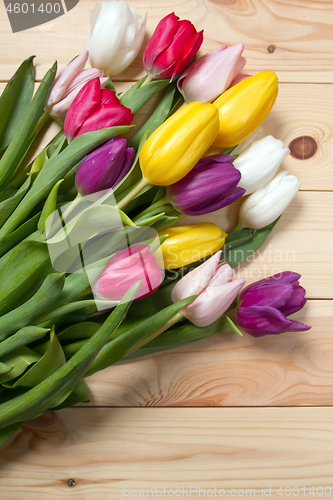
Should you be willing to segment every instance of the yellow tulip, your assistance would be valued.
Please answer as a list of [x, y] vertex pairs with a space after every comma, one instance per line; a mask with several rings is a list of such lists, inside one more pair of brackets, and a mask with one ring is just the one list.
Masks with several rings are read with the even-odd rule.
[[165, 269], [175, 269], [191, 263], [213, 254], [219, 250], [224, 245], [227, 234], [220, 229], [219, 227], [212, 223], [200, 223], [192, 225], [166, 228], [158, 232], [158, 236], [168, 236], [160, 247], [163, 255]]
[[218, 131], [219, 123], [218, 112], [215, 106], [209, 103], [193, 102], [181, 108], [152, 133], [142, 147], [140, 154], [140, 165], [143, 176], [151, 185], [168, 186], [178, 181], [186, 175], [195, 165], [212, 144]]
[[224, 148], [234, 146], [242, 141], [252, 134], [257, 127], [262, 123], [275, 103], [278, 91], [278, 80], [276, 74], [270, 71], [264, 71], [248, 78], [235, 85], [225, 92], [212, 103], [218, 108], [220, 121], [219, 130], [214, 145]]

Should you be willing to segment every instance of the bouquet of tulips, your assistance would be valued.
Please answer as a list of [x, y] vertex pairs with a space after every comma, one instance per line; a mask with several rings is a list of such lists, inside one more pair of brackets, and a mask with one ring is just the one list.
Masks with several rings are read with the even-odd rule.
[[[47, 72], [35, 93], [33, 57], [24, 61], [6, 87], [0, 99], [0, 298], [0, 441], [4, 442], [26, 421], [49, 409], [56, 410], [90, 399], [84, 378], [118, 361], [180, 346], [226, 331], [241, 335], [240, 329], [255, 337], [310, 328], [287, 317], [305, 306], [305, 291], [299, 284], [299, 274], [286, 271], [243, 288], [245, 279], [234, 279], [234, 268], [260, 247], [300, 187], [296, 177], [278, 168], [289, 151], [280, 140], [257, 132], [276, 100], [279, 85], [275, 73], [267, 71], [251, 76], [240, 73], [245, 64], [242, 44], [222, 47], [195, 59], [204, 37], [188, 20], [180, 20], [173, 12], [160, 21], [143, 52], [143, 66], [148, 74], [120, 96], [110, 79], [121, 72], [136, 58], [144, 38], [146, 16], [140, 16], [122, 0], [106, 0], [93, 9], [87, 49], [58, 73], [55, 65]], [[243, 197], [238, 224], [229, 235], [215, 224], [202, 222], [186, 226], [179, 221], [186, 215], [201, 215], [221, 209]], [[27, 162], [33, 142], [51, 117], [64, 126], [32, 162]], [[155, 95], [156, 106], [143, 126], [128, 139], [136, 113]], [[83, 70], [89, 56], [92, 67]]]

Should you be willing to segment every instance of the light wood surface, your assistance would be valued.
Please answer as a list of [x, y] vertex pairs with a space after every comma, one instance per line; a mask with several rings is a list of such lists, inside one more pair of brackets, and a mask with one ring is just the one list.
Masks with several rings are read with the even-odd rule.
[[[92, 399], [89, 404], [55, 413], [48, 413], [24, 426], [0, 451], [0, 500], [74, 498], [99, 500], [124, 498], [123, 487], [152, 488], [159, 485], [174, 489], [185, 487], [217, 488], [236, 489], [255, 488], [257, 497], [263, 498], [261, 487], [272, 488], [271, 498], [284, 500], [289, 494], [278, 495], [279, 487], [300, 487], [299, 497], [317, 499], [317, 486], [333, 486], [332, 408], [333, 398], [333, 284], [333, 222], [333, 122], [333, 5], [331, 0], [152, 0], [130, 0], [130, 4], [142, 14], [148, 12], [147, 40], [160, 18], [172, 11], [182, 18], [189, 18], [198, 29], [205, 29], [205, 40], [200, 53], [205, 53], [223, 43], [244, 43], [248, 74], [268, 69], [276, 71], [280, 82], [277, 102], [264, 124], [265, 132], [283, 140], [293, 151], [282, 165], [302, 181], [301, 190], [253, 261], [243, 264], [236, 272], [251, 282], [282, 270], [300, 271], [309, 300], [305, 308], [294, 317], [313, 326], [309, 332], [266, 337], [256, 340], [245, 334], [242, 338], [228, 333], [179, 349], [118, 364], [89, 378]], [[60, 68], [84, 49], [90, 11], [96, 2], [81, 0], [78, 6], [64, 16], [50, 23], [12, 35], [3, 2], [0, 6], [0, 91], [24, 57], [36, 54], [38, 81], [56, 58]], [[216, 222], [227, 232], [236, 224], [239, 204], [199, 219]], [[140, 55], [131, 67], [115, 79], [118, 91], [124, 91], [143, 74]], [[151, 109], [149, 105], [136, 116], [137, 127], [144, 122]], [[40, 146], [57, 130], [53, 124]], [[191, 498], [201, 498], [194, 491]]]

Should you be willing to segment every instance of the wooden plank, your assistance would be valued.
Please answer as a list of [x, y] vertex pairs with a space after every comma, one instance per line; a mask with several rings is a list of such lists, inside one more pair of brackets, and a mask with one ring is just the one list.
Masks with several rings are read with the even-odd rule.
[[93, 397], [88, 406], [254, 406], [332, 405], [333, 368], [332, 361], [332, 328], [333, 314], [332, 301], [309, 300], [302, 312], [296, 314], [293, 318], [313, 326], [308, 332], [291, 332], [276, 336], [271, 335], [256, 339], [245, 333], [242, 338], [230, 333], [223, 333], [197, 343], [133, 360], [124, 361], [95, 374], [87, 379]]
[[[273, 109], [262, 125], [266, 135], [271, 134], [282, 141], [293, 150], [283, 162], [281, 168], [288, 170], [299, 178], [301, 182], [301, 190], [333, 190], [333, 127], [331, 118], [333, 113], [333, 85], [318, 85], [280, 84], [279, 94]], [[136, 126], [125, 137], [130, 139], [146, 120], [158, 101], [159, 96], [150, 101], [136, 116], [134, 122]], [[32, 154], [37, 154], [59, 129], [59, 125], [53, 124], [33, 149]], [[117, 92], [124, 92], [133, 84], [130, 82], [117, 82]], [[0, 92], [4, 90], [5, 83], [0, 83]]]
[[[333, 36], [331, 27], [333, 22], [333, 7], [330, 0], [309, 1], [269, 0], [208, 0], [204, 2], [197, 0], [189, 0], [185, 3], [181, 0], [131, 0], [130, 4], [141, 14], [148, 12], [146, 43], [158, 22], [162, 17], [173, 11], [181, 18], [190, 18], [198, 30], [205, 29], [205, 40], [201, 50], [201, 55], [223, 43], [233, 44], [243, 42], [246, 48], [244, 54], [248, 62], [245, 70], [250, 73], [270, 69], [276, 71], [282, 82], [332, 82], [333, 73], [332, 66]], [[4, 4], [0, 4], [0, 42], [2, 49], [0, 72], [0, 80], [8, 80], [22, 60], [37, 51], [37, 76], [39, 80], [56, 57], [61, 68], [76, 55], [85, 49], [89, 20], [89, 13], [95, 4], [94, 0], [80, 0], [79, 4], [67, 14], [49, 23], [17, 33], [13, 34], [7, 17]], [[134, 80], [142, 76], [141, 53], [131, 67], [115, 79]]]
[[[24, 496], [26, 500], [43, 500], [47, 498], [91, 500], [111, 500], [134, 496], [148, 498], [174, 496], [191, 496], [182, 492], [192, 486], [191, 497], [195, 499], [205, 496], [220, 497], [269, 497], [275, 500], [293, 495], [308, 499], [317, 498], [317, 491], [328, 498], [333, 490], [332, 472], [333, 454], [333, 408], [237, 409], [86, 409], [78, 408], [47, 414], [24, 426], [10, 443], [1, 448], [1, 497], [6, 500], [16, 500]], [[216, 488], [216, 494], [206, 492]], [[154, 493], [160, 489], [160, 495]]]

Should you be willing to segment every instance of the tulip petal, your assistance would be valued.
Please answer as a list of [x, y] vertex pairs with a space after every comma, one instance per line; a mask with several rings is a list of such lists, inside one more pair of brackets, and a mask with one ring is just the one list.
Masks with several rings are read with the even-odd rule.
[[306, 331], [312, 328], [311, 327], [311, 326], [305, 324], [297, 321], [291, 321], [291, 324], [289, 328], [288, 327], [288, 331]]
[[194, 34], [191, 38], [186, 44], [182, 51], [181, 56], [177, 61], [172, 73], [171, 78], [172, 79], [174, 78], [183, 71], [199, 50], [202, 44], [203, 40], [203, 30]]
[[197, 326], [202, 327], [210, 325], [212, 323], [225, 313], [230, 306], [244, 284], [246, 279], [238, 279], [223, 285], [208, 287], [197, 298], [184, 308], [183, 313], [187, 319]]
[[102, 89], [101, 94], [101, 98], [100, 105], [105, 104], [120, 104], [120, 102], [116, 95], [115, 91], [108, 89]]
[[235, 273], [234, 269], [231, 268], [229, 264], [225, 263], [221, 263], [218, 267], [214, 275], [211, 279], [208, 284], [209, 287], [214, 286], [219, 286], [227, 283], [232, 281], [234, 277]]
[[114, 126], [128, 125], [132, 122], [134, 115], [132, 114], [130, 109], [120, 104], [118, 105], [114, 104], [114, 105], [105, 104], [98, 108], [92, 115], [87, 118], [83, 124], [75, 133], [74, 138], [84, 133], [101, 129]]
[[250, 290], [256, 289], [264, 284], [276, 284], [289, 283], [291, 284], [300, 279], [301, 275], [297, 273], [289, 271], [283, 271], [285, 272], [275, 274], [275, 275], [268, 277], [253, 283], [249, 285], [243, 289], [240, 295], [240, 300], [242, 300], [242, 297]]
[[194, 216], [201, 215], [214, 212], [223, 208], [231, 204], [241, 197], [245, 194], [245, 189], [241, 188], [235, 188], [235, 190], [229, 194], [222, 195], [211, 201], [207, 204], [198, 205], [193, 208], [187, 208], [178, 210], [183, 213], [190, 216]]
[[286, 316], [288, 316], [302, 309], [307, 301], [308, 300], [304, 297], [306, 292], [304, 288], [298, 285], [294, 286], [293, 287], [293, 293], [292, 295], [283, 307], [280, 307], [280, 311]]
[[292, 322], [285, 317], [280, 311], [272, 307], [265, 306], [261, 307], [251, 306], [253, 307], [239, 307], [237, 310], [237, 321], [239, 326], [246, 332], [255, 337], [260, 337], [269, 334], [278, 334], [287, 332]]
[[78, 130], [86, 119], [97, 110], [100, 104], [101, 94], [100, 82], [99, 78], [94, 78], [84, 85], [73, 101], [66, 115], [64, 126], [64, 132], [68, 140], [74, 139], [72, 138], [77, 135]]
[[249, 290], [240, 297], [240, 307], [263, 306], [268, 306], [278, 308], [283, 312], [281, 309], [292, 296], [293, 292], [293, 288], [291, 284], [262, 284], [260, 287]]
[[143, 56], [143, 64], [148, 73], [151, 71], [156, 58], [159, 54], [169, 46], [173, 40], [178, 28], [178, 23], [179, 17], [174, 14], [175, 13], [171, 13], [164, 17], [158, 24], [156, 28], [145, 49]]
[[191, 296], [200, 294], [206, 287], [216, 271], [218, 267], [221, 254], [221, 251], [219, 251], [202, 264], [185, 275], [182, 279], [177, 282], [172, 291], [171, 296], [172, 301], [175, 302]]

